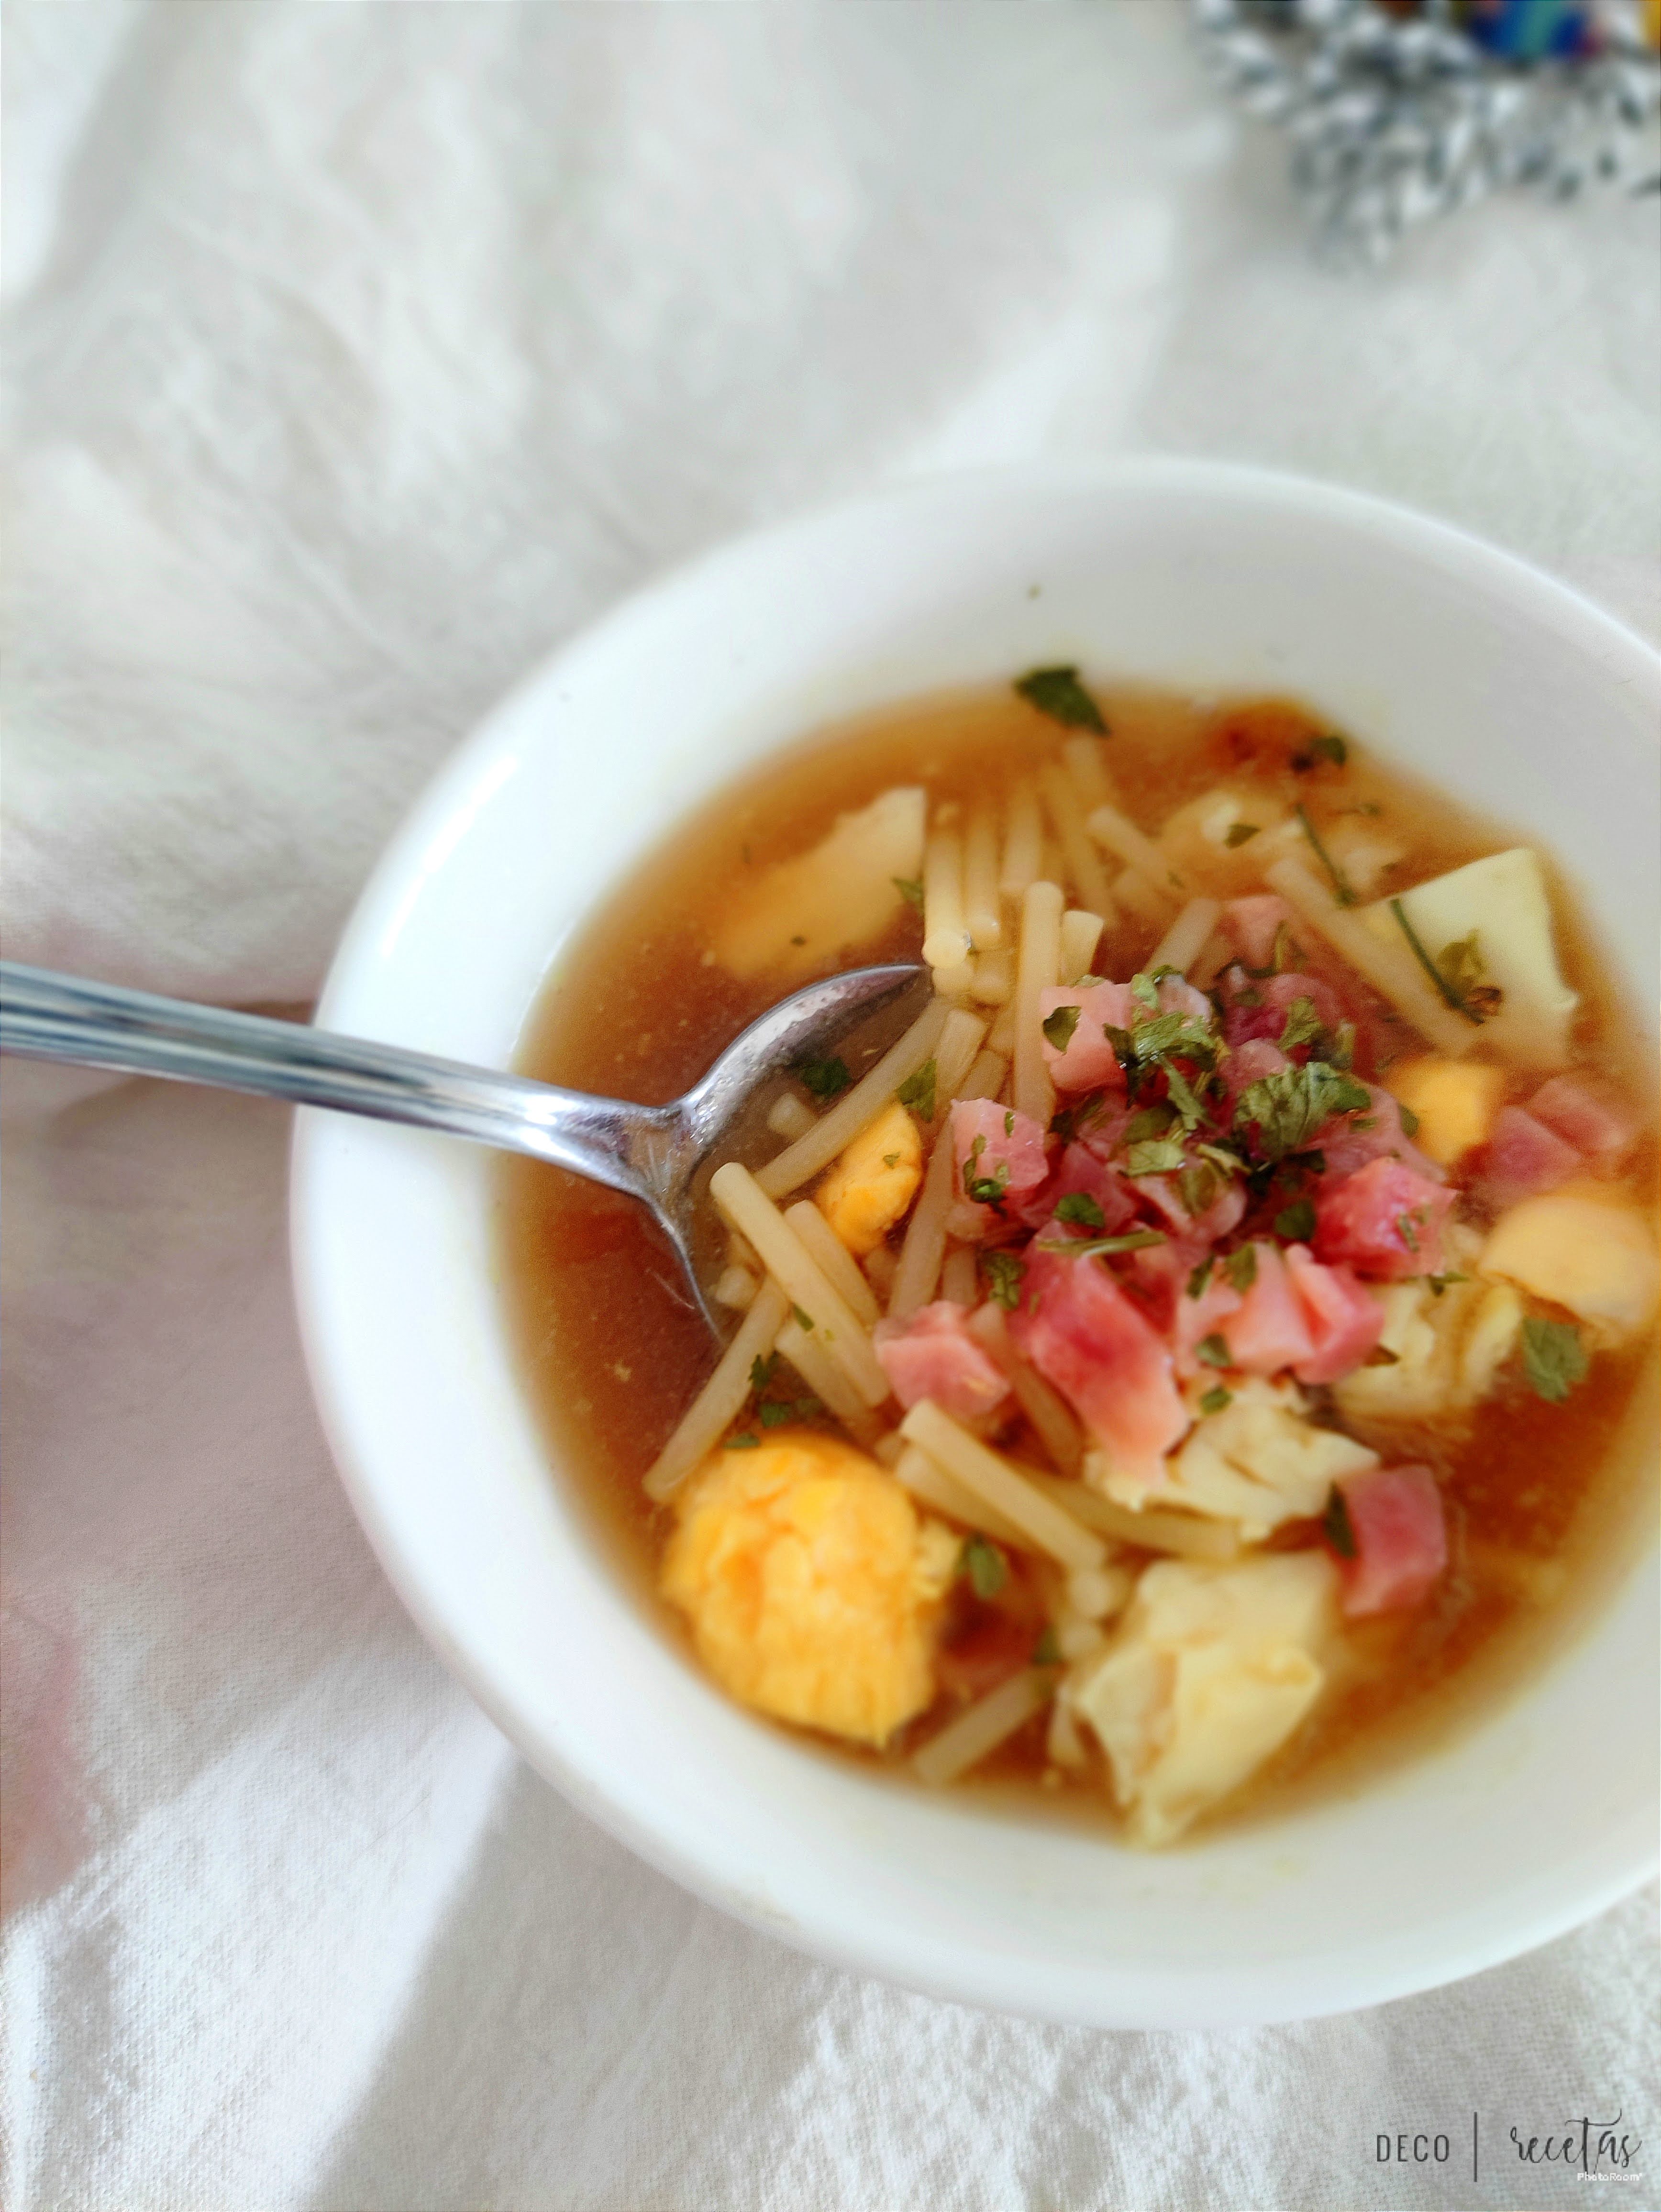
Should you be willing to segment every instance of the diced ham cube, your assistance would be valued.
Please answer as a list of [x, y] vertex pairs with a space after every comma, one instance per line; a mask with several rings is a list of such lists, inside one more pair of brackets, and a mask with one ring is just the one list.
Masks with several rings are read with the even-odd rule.
[[[953, 1196], [946, 1223], [949, 1233], [964, 1239], [982, 1239], [1013, 1220], [1013, 1208], [1044, 1182], [1049, 1171], [1043, 1131], [1035, 1120], [988, 1100], [958, 1101], [952, 1106], [949, 1126], [943, 1139], [953, 1146]], [[970, 1182], [998, 1186], [999, 1199], [970, 1200], [965, 1188], [965, 1169]]]
[[1200, 1373], [1209, 1363], [1200, 1360], [1196, 1347], [1212, 1335], [1220, 1333], [1222, 1324], [1239, 1311], [1242, 1296], [1231, 1286], [1226, 1273], [1220, 1267], [1214, 1267], [1197, 1298], [1188, 1294], [1187, 1285], [1192, 1269], [1180, 1285], [1170, 1327], [1176, 1373], [1185, 1379]]
[[1639, 1121], [1630, 1105], [1599, 1079], [1584, 1073], [1552, 1077], [1528, 1102], [1527, 1112], [1595, 1166], [1613, 1167], [1638, 1135]]
[[1252, 1082], [1281, 1073], [1292, 1064], [1287, 1055], [1265, 1038], [1247, 1042], [1224, 1059], [1220, 1073], [1231, 1106]]
[[1315, 1260], [1305, 1245], [1288, 1245], [1283, 1255], [1293, 1285], [1301, 1304], [1313, 1348], [1311, 1356], [1293, 1368], [1298, 1381], [1311, 1386], [1335, 1382], [1360, 1365], [1378, 1344], [1385, 1322], [1384, 1301], [1360, 1282], [1348, 1266], [1329, 1267]]
[[1474, 1188], [1480, 1200], [1497, 1212], [1527, 1197], [1555, 1189], [1582, 1170], [1585, 1164], [1578, 1150], [1525, 1109], [1507, 1105], [1499, 1111]]
[[1314, 1256], [1330, 1266], [1347, 1262], [1362, 1275], [1387, 1281], [1442, 1272], [1441, 1230], [1453, 1201], [1453, 1193], [1395, 1159], [1380, 1157], [1341, 1182], [1335, 1189], [1323, 1188], [1316, 1202], [1317, 1226], [1313, 1244]]
[[1083, 1236], [1117, 1233], [1136, 1212], [1136, 1199], [1121, 1178], [1081, 1143], [1068, 1143], [1062, 1153], [1049, 1180], [1016, 1210], [1022, 1222], [1036, 1229], [1046, 1228], [1053, 1220], [1058, 1206], [1064, 1198], [1081, 1196], [1092, 1201], [1101, 1216], [1100, 1224], [1087, 1221], [1057, 1225], [1057, 1234], [1067, 1229]]
[[1378, 1085], [1368, 1085], [1372, 1103], [1366, 1111], [1329, 1121], [1317, 1140], [1326, 1163], [1329, 1187], [1379, 1157], [1394, 1157], [1431, 1182], [1442, 1182], [1446, 1172], [1421, 1152], [1402, 1130], [1400, 1103], [1387, 1091]]
[[1038, 1001], [1041, 1018], [1046, 1019], [1063, 1008], [1076, 1008], [1079, 1015], [1065, 1048], [1058, 1050], [1046, 1036], [1043, 1043], [1043, 1060], [1058, 1092], [1069, 1093], [1105, 1087], [1124, 1088], [1124, 1076], [1104, 1030], [1109, 1025], [1126, 1030], [1130, 1028], [1135, 1006], [1128, 984], [1098, 982], [1084, 989], [1060, 988], [1042, 989]]
[[1167, 976], [1157, 987], [1160, 1012], [1180, 1012], [1194, 1022], [1208, 1029], [1214, 1025], [1215, 1012], [1205, 994], [1180, 976]]
[[1246, 1212], [1247, 1199], [1244, 1186], [1234, 1179], [1225, 1181], [1216, 1197], [1198, 1216], [1190, 1215], [1181, 1197], [1180, 1186], [1174, 1175], [1158, 1175], [1136, 1177], [1134, 1184], [1141, 1199], [1159, 1214], [1164, 1224], [1184, 1239], [1206, 1248], [1232, 1232]]
[[1354, 1540], [1354, 1558], [1337, 1557], [1344, 1613], [1352, 1618], [1411, 1608], [1421, 1603], [1445, 1569], [1449, 1554], [1442, 1493], [1430, 1469], [1421, 1464], [1369, 1469], [1342, 1479], [1338, 1485]]
[[[1232, 1000], [1225, 1018], [1225, 1036], [1232, 1048], [1261, 1038], [1278, 1045], [1293, 1009], [1301, 1000], [1308, 1000], [1322, 1029], [1330, 1033], [1344, 1018], [1338, 997], [1326, 982], [1305, 973], [1285, 973], [1258, 982], [1236, 983], [1231, 993]], [[1313, 1055], [1314, 1042], [1307, 1039], [1287, 1048], [1289, 1055], [1301, 1061]], [[1238, 969], [1229, 972], [1238, 979]]]
[[1099, 1260], [1076, 1261], [1035, 1252], [1029, 1255], [1021, 1303], [1008, 1322], [1009, 1333], [1024, 1356], [1068, 1399], [1116, 1472], [1134, 1484], [1150, 1488], [1161, 1477], [1164, 1455], [1183, 1435], [1189, 1419], [1173, 1380], [1171, 1352]]
[[964, 1308], [945, 1301], [926, 1306], [904, 1321], [885, 1319], [877, 1323], [873, 1335], [877, 1358], [902, 1406], [908, 1410], [927, 1396], [955, 1418], [968, 1423], [993, 1410], [1007, 1396], [1009, 1384], [977, 1339], [969, 1334]]
[[1218, 925], [1243, 964], [1258, 969], [1267, 969], [1274, 960], [1277, 936], [1282, 927], [1290, 931], [1293, 924], [1293, 912], [1286, 902], [1276, 895], [1256, 895], [1231, 900], [1225, 904]]
[[1305, 1311], [1278, 1247], [1261, 1242], [1250, 1247], [1256, 1261], [1253, 1280], [1242, 1294], [1238, 1309], [1224, 1322], [1221, 1333], [1228, 1347], [1231, 1364], [1247, 1372], [1267, 1376], [1311, 1358], [1314, 1348]]

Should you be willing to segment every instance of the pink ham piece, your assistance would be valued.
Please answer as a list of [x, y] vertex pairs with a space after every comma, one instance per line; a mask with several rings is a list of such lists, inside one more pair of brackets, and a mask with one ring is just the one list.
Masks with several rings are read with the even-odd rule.
[[[1324, 981], [1304, 973], [1286, 973], [1235, 988], [1225, 1020], [1225, 1036], [1232, 1048], [1261, 1038], [1278, 1045], [1292, 1009], [1301, 1000], [1308, 1000], [1323, 1030], [1333, 1031], [1344, 1017], [1337, 994]], [[1290, 1055], [1302, 1060], [1313, 1056], [1314, 1042], [1307, 1040], [1287, 1048]], [[1257, 1004], [1240, 1004], [1241, 997], [1248, 994]], [[1230, 973], [1238, 978], [1238, 969]]]
[[1342, 1480], [1338, 1485], [1354, 1540], [1354, 1557], [1335, 1559], [1342, 1588], [1342, 1612], [1353, 1618], [1412, 1608], [1422, 1602], [1447, 1565], [1448, 1551], [1445, 1511], [1440, 1491], [1430, 1469], [1421, 1464], [1368, 1469]]
[[1266, 969], [1273, 961], [1278, 933], [1284, 926], [1289, 932], [1294, 924], [1292, 910], [1284, 900], [1275, 895], [1255, 895], [1226, 902], [1218, 925], [1241, 962], [1250, 968]]
[[[953, 1146], [953, 1199], [946, 1220], [948, 1233], [966, 1240], [983, 1239], [995, 1234], [1007, 1219], [1013, 1224], [1013, 1208], [1044, 1182], [1049, 1171], [1043, 1130], [1037, 1121], [989, 1100], [954, 1103], [945, 1140]], [[971, 1181], [1001, 1183], [1001, 1204], [970, 1200], [964, 1190], [964, 1171], [972, 1158]]]
[[1317, 1140], [1325, 1160], [1329, 1188], [1378, 1157], [1395, 1157], [1430, 1182], [1445, 1182], [1445, 1171], [1423, 1154], [1406, 1135], [1402, 1124], [1400, 1104], [1391, 1094], [1378, 1085], [1368, 1085], [1372, 1103], [1366, 1111], [1328, 1121]]
[[1249, 1373], [1267, 1376], [1312, 1358], [1314, 1346], [1301, 1302], [1278, 1247], [1261, 1242], [1250, 1247], [1256, 1261], [1253, 1279], [1242, 1293], [1239, 1308], [1225, 1320], [1220, 1331], [1228, 1347], [1230, 1364]]
[[1056, 1224], [1056, 1232], [1085, 1236], [1117, 1233], [1134, 1218], [1137, 1200], [1120, 1178], [1081, 1143], [1067, 1145], [1050, 1180], [1017, 1210], [1023, 1223], [1038, 1229], [1049, 1227], [1062, 1199], [1080, 1194], [1094, 1202], [1102, 1217], [1099, 1226], [1092, 1223]]
[[1383, 1301], [1366, 1288], [1347, 1266], [1328, 1267], [1315, 1260], [1305, 1245], [1292, 1244], [1283, 1255], [1292, 1284], [1301, 1306], [1312, 1346], [1311, 1353], [1293, 1370], [1299, 1382], [1312, 1386], [1337, 1381], [1360, 1365], [1379, 1341], [1386, 1316]]
[[1597, 1168], [1615, 1166], [1638, 1135], [1638, 1121], [1628, 1104], [1595, 1077], [1576, 1073], [1553, 1077], [1527, 1102], [1527, 1113]]
[[1117, 1474], [1142, 1488], [1151, 1487], [1161, 1476], [1164, 1455], [1183, 1435], [1189, 1420], [1173, 1379], [1171, 1355], [1164, 1342], [1101, 1262], [1033, 1252], [1029, 1255], [1021, 1303], [1008, 1322], [1009, 1333], [1024, 1356], [1068, 1398]]
[[1584, 1164], [1579, 1152], [1526, 1109], [1507, 1105], [1500, 1110], [1475, 1185], [1475, 1194], [1494, 1211], [1501, 1211], [1522, 1199], [1554, 1189], [1582, 1170]]
[[1313, 1244], [1314, 1256], [1329, 1265], [1348, 1264], [1362, 1275], [1388, 1281], [1442, 1272], [1441, 1229], [1453, 1202], [1453, 1194], [1396, 1160], [1380, 1157], [1331, 1189], [1323, 1189], [1316, 1202], [1317, 1226]]
[[1283, 1071], [1291, 1065], [1286, 1054], [1266, 1039], [1252, 1040], [1233, 1051], [1223, 1060], [1220, 1073], [1231, 1106], [1252, 1083]]
[[1070, 1093], [1106, 1087], [1124, 1088], [1124, 1076], [1104, 1032], [1107, 1024], [1127, 1030], [1130, 1028], [1135, 1005], [1128, 984], [1101, 982], [1084, 989], [1060, 988], [1042, 989], [1038, 1000], [1041, 1018], [1046, 1019], [1063, 1007], [1077, 1007], [1079, 1015], [1065, 1048], [1059, 1050], [1045, 1037], [1042, 1048], [1046, 1067], [1058, 1091]]
[[1220, 1267], [1214, 1269], [1197, 1298], [1188, 1295], [1186, 1279], [1180, 1287], [1171, 1326], [1176, 1372], [1186, 1380], [1210, 1364], [1200, 1361], [1196, 1347], [1212, 1334], [1220, 1333], [1222, 1324], [1238, 1313], [1242, 1302], [1240, 1295], [1232, 1288], [1226, 1272]]
[[1009, 1384], [980, 1344], [967, 1330], [965, 1310], [955, 1304], [943, 1301], [926, 1306], [904, 1321], [885, 1319], [877, 1323], [873, 1334], [876, 1356], [901, 1405], [909, 1410], [925, 1396], [933, 1400], [954, 1418], [970, 1423], [996, 1408], [1008, 1395]]

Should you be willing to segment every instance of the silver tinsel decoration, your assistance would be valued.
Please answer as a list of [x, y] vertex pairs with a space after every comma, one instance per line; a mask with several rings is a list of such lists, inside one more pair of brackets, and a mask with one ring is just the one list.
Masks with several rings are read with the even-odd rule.
[[1462, 208], [1494, 190], [1522, 185], [1564, 199], [1594, 184], [1635, 192], [1661, 186], [1661, 60], [1646, 42], [1637, 0], [1581, 0], [1573, 26], [1584, 52], [1573, 57], [1525, 60], [1490, 52], [1469, 33], [1471, 0], [1421, 0], [1412, 12], [1366, 0], [1194, 0], [1200, 38], [1214, 70], [1249, 112], [1282, 125], [1292, 141], [1293, 183], [1312, 216], [1323, 253], [1339, 261], [1381, 262], [1409, 227]]

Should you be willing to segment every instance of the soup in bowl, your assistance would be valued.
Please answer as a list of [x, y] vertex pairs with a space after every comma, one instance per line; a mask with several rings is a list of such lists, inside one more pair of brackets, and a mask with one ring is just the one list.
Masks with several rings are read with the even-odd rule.
[[722, 1904], [819, 1952], [946, 1995], [1103, 2025], [1269, 2019], [1366, 2002], [1473, 1970], [1565, 1927], [1642, 1875], [1651, 1803], [1654, 1564], [1639, 1530], [1654, 1266], [1646, 1053], [1655, 790], [1655, 658], [1573, 596], [1484, 548], [1365, 501], [1237, 471], [1169, 467], [1017, 474], [916, 487], [723, 553], [624, 610], [532, 682], [459, 756], [386, 861], [345, 943], [324, 1011], [331, 1024], [631, 1097], [672, 1096], [762, 1006], [812, 975], [893, 956], [920, 960], [916, 1000], [782, 1084], [705, 1200], [733, 1347], [720, 1361], [646, 1227], [621, 1200], [403, 1132], [307, 1126], [296, 1154], [296, 1271], [320, 1402], [364, 1521], [417, 1617], [536, 1765], [646, 1855]]

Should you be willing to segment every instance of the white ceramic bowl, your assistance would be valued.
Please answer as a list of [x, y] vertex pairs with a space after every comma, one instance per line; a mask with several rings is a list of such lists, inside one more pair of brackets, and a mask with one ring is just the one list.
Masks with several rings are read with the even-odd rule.
[[[997, 1816], [860, 1773], [750, 1720], [691, 1669], [613, 1573], [547, 1461], [500, 1324], [485, 1209], [491, 1158], [460, 1142], [336, 1117], [302, 1114], [295, 1146], [295, 1273], [314, 1388], [350, 1496], [389, 1576], [436, 1649], [539, 1771], [638, 1853], [717, 1905], [818, 1955], [940, 1996], [1065, 2022], [1161, 2027], [1268, 2021], [1362, 2006], [1471, 1973], [1551, 1937], [1625, 1893], [1653, 1863], [1656, 1804], [1656, 1562], [1638, 1561], [1578, 1641], [1486, 1721], [1357, 1795], [1152, 1857], [1064, 1826]], [[1110, 467], [1047, 465], [910, 483], [721, 550], [623, 606], [532, 676], [455, 754], [385, 856], [344, 937], [319, 1017], [328, 1026], [502, 1066], [567, 933], [638, 854], [713, 787], [787, 739], [869, 705], [1060, 659], [1174, 687], [1294, 691], [1386, 756], [1546, 839], [1573, 874], [1643, 1004], [1654, 1000], [1661, 660], [1627, 631], [1546, 576], [1462, 534], [1360, 496], [1245, 470], [1156, 462]]]

